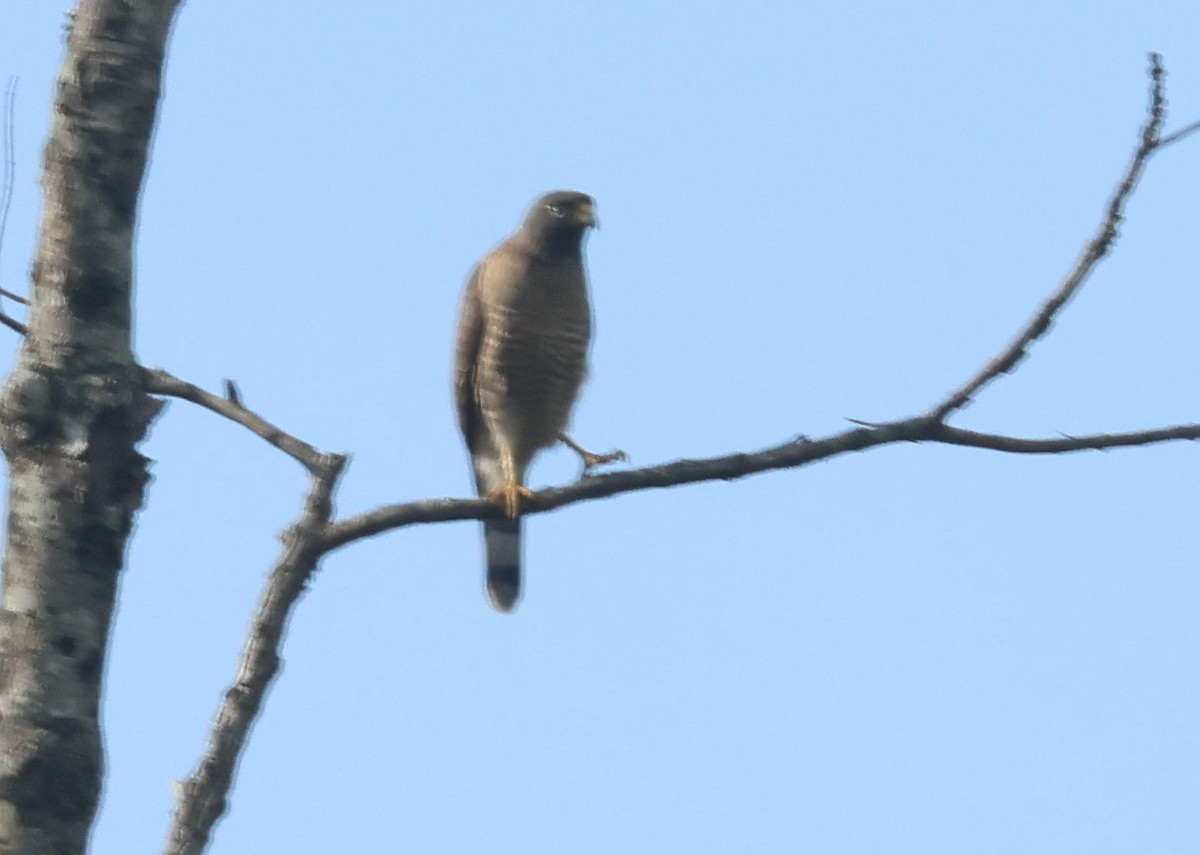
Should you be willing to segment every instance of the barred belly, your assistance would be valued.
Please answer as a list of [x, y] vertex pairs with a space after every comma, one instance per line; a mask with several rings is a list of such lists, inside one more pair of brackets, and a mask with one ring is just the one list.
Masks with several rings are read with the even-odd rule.
[[511, 431], [506, 431], [513, 445], [514, 454], [519, 461], [527, 462], [538, 449], [554, 444], [560, 432], [565, 430], [585, 374], [588, 343], [587, 326], [562, 324], [552, 333], [537, 331], [512, 336], [503, 348], [502, 373], [507, 389], [506, 418]]

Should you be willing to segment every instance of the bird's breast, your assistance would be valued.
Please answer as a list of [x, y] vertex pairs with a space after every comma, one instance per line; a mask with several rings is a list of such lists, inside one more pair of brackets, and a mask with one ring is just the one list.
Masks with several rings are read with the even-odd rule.
[[522, 456], [555, 442], [559, 432], [565, 429], [587, 370], [586, 364], [591, 334], [591, 317], [585, 287], [580, 279], [579, 289], [540, 289], [535, 286], [519, 291], [511, 300], [490, 307], [482, 357], [484, 373], [493, 373], [499, 394], [493, 401], [503, 422], [515, 427], [514, 442], [522, 448]]

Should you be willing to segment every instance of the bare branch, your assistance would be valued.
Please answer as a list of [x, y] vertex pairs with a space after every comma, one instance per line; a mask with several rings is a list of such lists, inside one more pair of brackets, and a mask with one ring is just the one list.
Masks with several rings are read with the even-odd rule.
[[1011, 372], [1026, 354], [1028, 346], [1048, 331], [1055, 317], [1087, 279], [1098, 263], [1109, 251], [1118, 235], [1125, 205], [1136, 186], [1150, 156], [1164, 144], [1158, 137], [1165, 114], [1164, 72], [1159, 54], [1150, 54], [1151, 92], [1147, 118], [1140, 132], [1140, 142], [1125, 173], [1107, 206], [1105, 218], [1098, 231], [1086, 247], [1075, 267], [1058, 289], [1043, 305], [1018, 336], [977, 374], [928, 414], [938, 421], [945, 421], [948, 416], [966, 406], [977, 392], [1001, 374]]
[[[754, 453], [739, 453], [698, 460], [682, 460], [662, 465], [622, 471], [589, 477], [570, 485], [542, 490], [522, 502], [521, 515], [541, 513], [577, 502], [610, 497], [621, 493], [714, 480], [732, 480], [765, 471], [798, 467], [839, 454], [904, 440], [917, 441], [932, 423], [924, 416], [905, 421], [847, 431], [824, 439], [791, 441]], [[498, 516], [500, 512], [495, 504], [481, 499], [440, 499], [386, 506], [331, 524], [318, 547], [325, 553], [358, 539], [419, 523], [483, 519]]]
[[289, 615], [308, 584], [321, 553], [316, 546], [331, 514], [333, 490], [347, 459], [339, 455], [317, 455], [312, 483], [300, 521], [283, 535], [284, 552], [268, 579], [242, 653], [233, 685], [226, 693], [211, 730], [207, 748], [191, 778], [177, 785], [178, 801], [164, 855], [198, 855], [204, 851], [215, 823], [227, 810], [227, 796], [246, 738], [262, 706], [265, 693], [279, 671], [281, 643]]
[[[1143, 445], [1175, 440], [1200, 440], [1200, 424], [1120, 434], [1101, 434], [1051, 439], [1029, 439], [974, 432], [947, 426], [928, 415], [847, 431], [819, 440], [803, 438], [753, 453], [739, 453], [704, 459], [688, 460], [588, 477], [569, 485], [541, 490], [522, 503], [522, 515], [541, 513], [579, 502], [605, 498], [630, 492], [715, 480], [732, 480], [767, 471], [796, 468], [844, 454], [899, 442], [928, 442], [975, 447], [1015, 453], [1049, 454]], [[433, 499], [390, 505], [331, 523], [316, 548], [323, 554], [357, 540], [416, 524], [485, 519], [500, 516], [496, 505], [483, 499]]]
[[1200, 440], [1200, 424], [1191, 424], [1151, 430], [1114, 434], [1098, 434], [1075, 437], [1065, 437], [1050, 439], [1028, 439], [982, 433], [941, 425], [933, 439], [937, 442], [1013, 453], [1036, 454], [1056, 454], [1087, 450], [1104, 450], [1112, 448], [1140, 446], [1178, 440]]
[[191, 778], [177, 785], [177, 803], [164, 855], [199, 855], [206, 849], [214, 826], [227, 809], [227, 796], [250, 729], [260, 712], [265, 694], [278, 672], [282, 640], [287, 621], [323, 553], [318, 547], [332, 514], [332, 493], [348, 459], [343, 455], [324, 454], [245, 408], [234, 382], [224, 380], [226, 397], [220, 397], [162, 370], [140, 369], [147, 393], [177, 397], [202, 406], [246, 428], [304, 465], [314, 477], [300, 521], [283, 535], [284, 554], [270, 574], [244, 648], [233, 685], [226, 692], [210, 733], [207, 748]]
[[1173, 133], [1161, 138], [1158, 143], [1158, 148], [1164, 148], [1182, 140], [1200, 129], [1200, 121], [1196, 121]]
[[[11, 204], [15, 178], [14, 144], [13, 140], [14, 124], [14, 108], [16, 92], [19, 79], [15, 76], [10, 78], [5, 95], [3, 125], [4, 136], [3, 140], [4, 172], [3, 189], [0, 193], [0, 255], [6, 230], [7, 219]], [[0, 323], [22, 335], [26, 333], [26, 326], [0, 310]], [[0, 287], [0, 296], [7, 297], [25, 306], [29, 305], [28, 299]]]
[[0, 323], [21, 335], [27, 334], [27, 327], [20, 322], [1, 312], [0, 313]]
[[[15, 183], [14, 134], [14, 107], [19, 78], [12, 76], [8, 82], [5, 94], [3, 117], [3, 139], [4, 173], [3, 188], [0, 192], [0, 248], [2, 248]], [[0, 294], [16, 297], [7, 293], [0, 288]]]
[[327, 457], [312, 446], [287, 433], [241, 405], [236, 394], [224, 399], [160, 369], [142, 369], [146, 391], [151, 394], [171, 396], [189, 401], [219, 414], [245, 427], [302, 464], [313, 474], [320, 472]]

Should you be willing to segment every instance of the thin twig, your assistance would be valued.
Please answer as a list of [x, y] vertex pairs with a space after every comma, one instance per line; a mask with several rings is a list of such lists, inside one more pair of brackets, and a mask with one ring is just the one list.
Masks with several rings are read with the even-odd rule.
[[1036, 454], [1057, 454], [1088, 450], [1102, 450], [1121, 447], [1133, 447], [1179, 440], [1200, 440], [1200, 424], [1189, 424], [1151, 430], [1112, 434], [1099, 434], [1048, 439], [1027, 439], [975, 432], [944, 425], [940, 426], [933, 441], [941, 443], [993, 450], [1011, 453]]
[[142, 368], [146, 391], [152, 394], [169, 396], [184, 399], [217, 413], [245, 427], [274, 446], [298, 461], [314, 474], [320, 471], [325, 455], [310, 445], [285, 432], [235, 401], [215, 395], [193, 384], [178, 378], [160, 369], [146, 369]]
[[1157, 147], [1161, 149], [1178, 142], [1194, 133], [1200, 129], [1200, 121], [1196, 121], [1173, 133], [1161, 138], [1158, 143]]
[[19, 78], [13, 75], [9, 79], [6, 89], [4, 105], [4, 180], [2, 193], [0, 193], [0, 249], [1, 251], [5, 234], [7, 219], [12, 199], [15, 177], [14, 132], [14, 110], [16, 94]]
[[0, 312], [0, 323], [21, 335], [25, 335], [27, 332], [27, 326], [2, 312]]
[[1074, 268], [1059, 288], [1043, 305], [1018, 336], [977, 374], [928, 414], [938, 421], [945, 421], [948, 416], [966, 406], [977, 392], [1001, 374], [1010, 372], [1026, 354], [1028, 346], [1047, 332], [1057, 314], [1086, 280], [1098, 263], [1110, 250], [1118, 234], [1125, 204], [1135, 188], [1149, 158], [1163, 144], [1158, 135], [1165, 116], [1164, 72], [1159, 54], [1150, 54], [1151, 93], [1147, 119], [1140, 132], [1140, 142], [1125, 173], [1107, 206], [1105, 218]]

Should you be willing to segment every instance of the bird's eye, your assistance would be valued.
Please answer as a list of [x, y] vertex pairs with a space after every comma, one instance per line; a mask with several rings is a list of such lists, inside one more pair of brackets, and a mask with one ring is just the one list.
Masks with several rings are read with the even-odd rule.
[[564, 210], [559, 206], [552, 204], [545, 205], [545, 209], [552, 217], [560, 218], [564, 216]]

